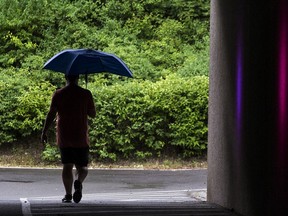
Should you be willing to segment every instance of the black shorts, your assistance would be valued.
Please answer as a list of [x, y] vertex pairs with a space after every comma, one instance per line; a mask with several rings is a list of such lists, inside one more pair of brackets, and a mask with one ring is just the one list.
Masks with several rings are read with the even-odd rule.
[[86, 166], [88, 165], [89, 159], [89, 147], [85, 148], [60, 148], [61, 158], [61, 160], [62, 164], [66, 164], [71, 163], [81, 167]]

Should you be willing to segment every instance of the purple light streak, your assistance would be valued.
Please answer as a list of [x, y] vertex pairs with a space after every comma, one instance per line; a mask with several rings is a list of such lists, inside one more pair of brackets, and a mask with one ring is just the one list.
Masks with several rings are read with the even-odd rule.
[[241, 153], [242, 133], [242, 126], [243, 112], [242, 108], [243, 104], [243, 41], [242, 20], [242, 13], [238, 18], [238, 33], [237, 38], [236, 69], [236, 140], [236, 157], [239, 158], [241, 157]]
[[[236, 107], [237, 125], [237, 130], [239, 135], [241, 134], [242, 122], [242, 103], [243, 97], [242, 93], [243, 71], [243, 54], [242, 39], [241, 34], [238, 38], [237, 57], [237, 69], [236, 88]], [[240, 138], [241, 136], [237, 137]]]

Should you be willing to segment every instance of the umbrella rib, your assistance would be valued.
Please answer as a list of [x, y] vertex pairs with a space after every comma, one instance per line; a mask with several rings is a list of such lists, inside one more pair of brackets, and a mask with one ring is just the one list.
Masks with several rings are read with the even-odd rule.
[[65, 74], [70, 75], [68, 74], [69, 72], [70, 71], [71, 71], [72, 66], [77, 58], [79, 57], [79, 54], [77, 54], [74, 58], [69, 65], [69, 67], [67, 67]]

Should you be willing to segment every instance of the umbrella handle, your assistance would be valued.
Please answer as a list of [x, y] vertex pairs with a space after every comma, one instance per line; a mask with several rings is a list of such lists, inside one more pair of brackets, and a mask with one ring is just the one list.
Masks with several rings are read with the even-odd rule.
[[87, 90], [88, 79], [88, 75], [89, 74], [85, 73], [85, 78], [86, 88]]

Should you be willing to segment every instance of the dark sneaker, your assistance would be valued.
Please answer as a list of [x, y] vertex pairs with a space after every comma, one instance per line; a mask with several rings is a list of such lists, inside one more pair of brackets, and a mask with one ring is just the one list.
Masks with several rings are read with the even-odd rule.
[[66, 194], [62, 200], [62, 203], [71, 203], [72, 201], [72, 195], [70, 194]]
[[82, 187], [83, 189], [82, 184], [80, 181], [76, 180], [74, 182], [74, 187], [75, 191], [73, 195], [73, 200], [75, 203], [79, 203], [81, 201], [82, 197]]

